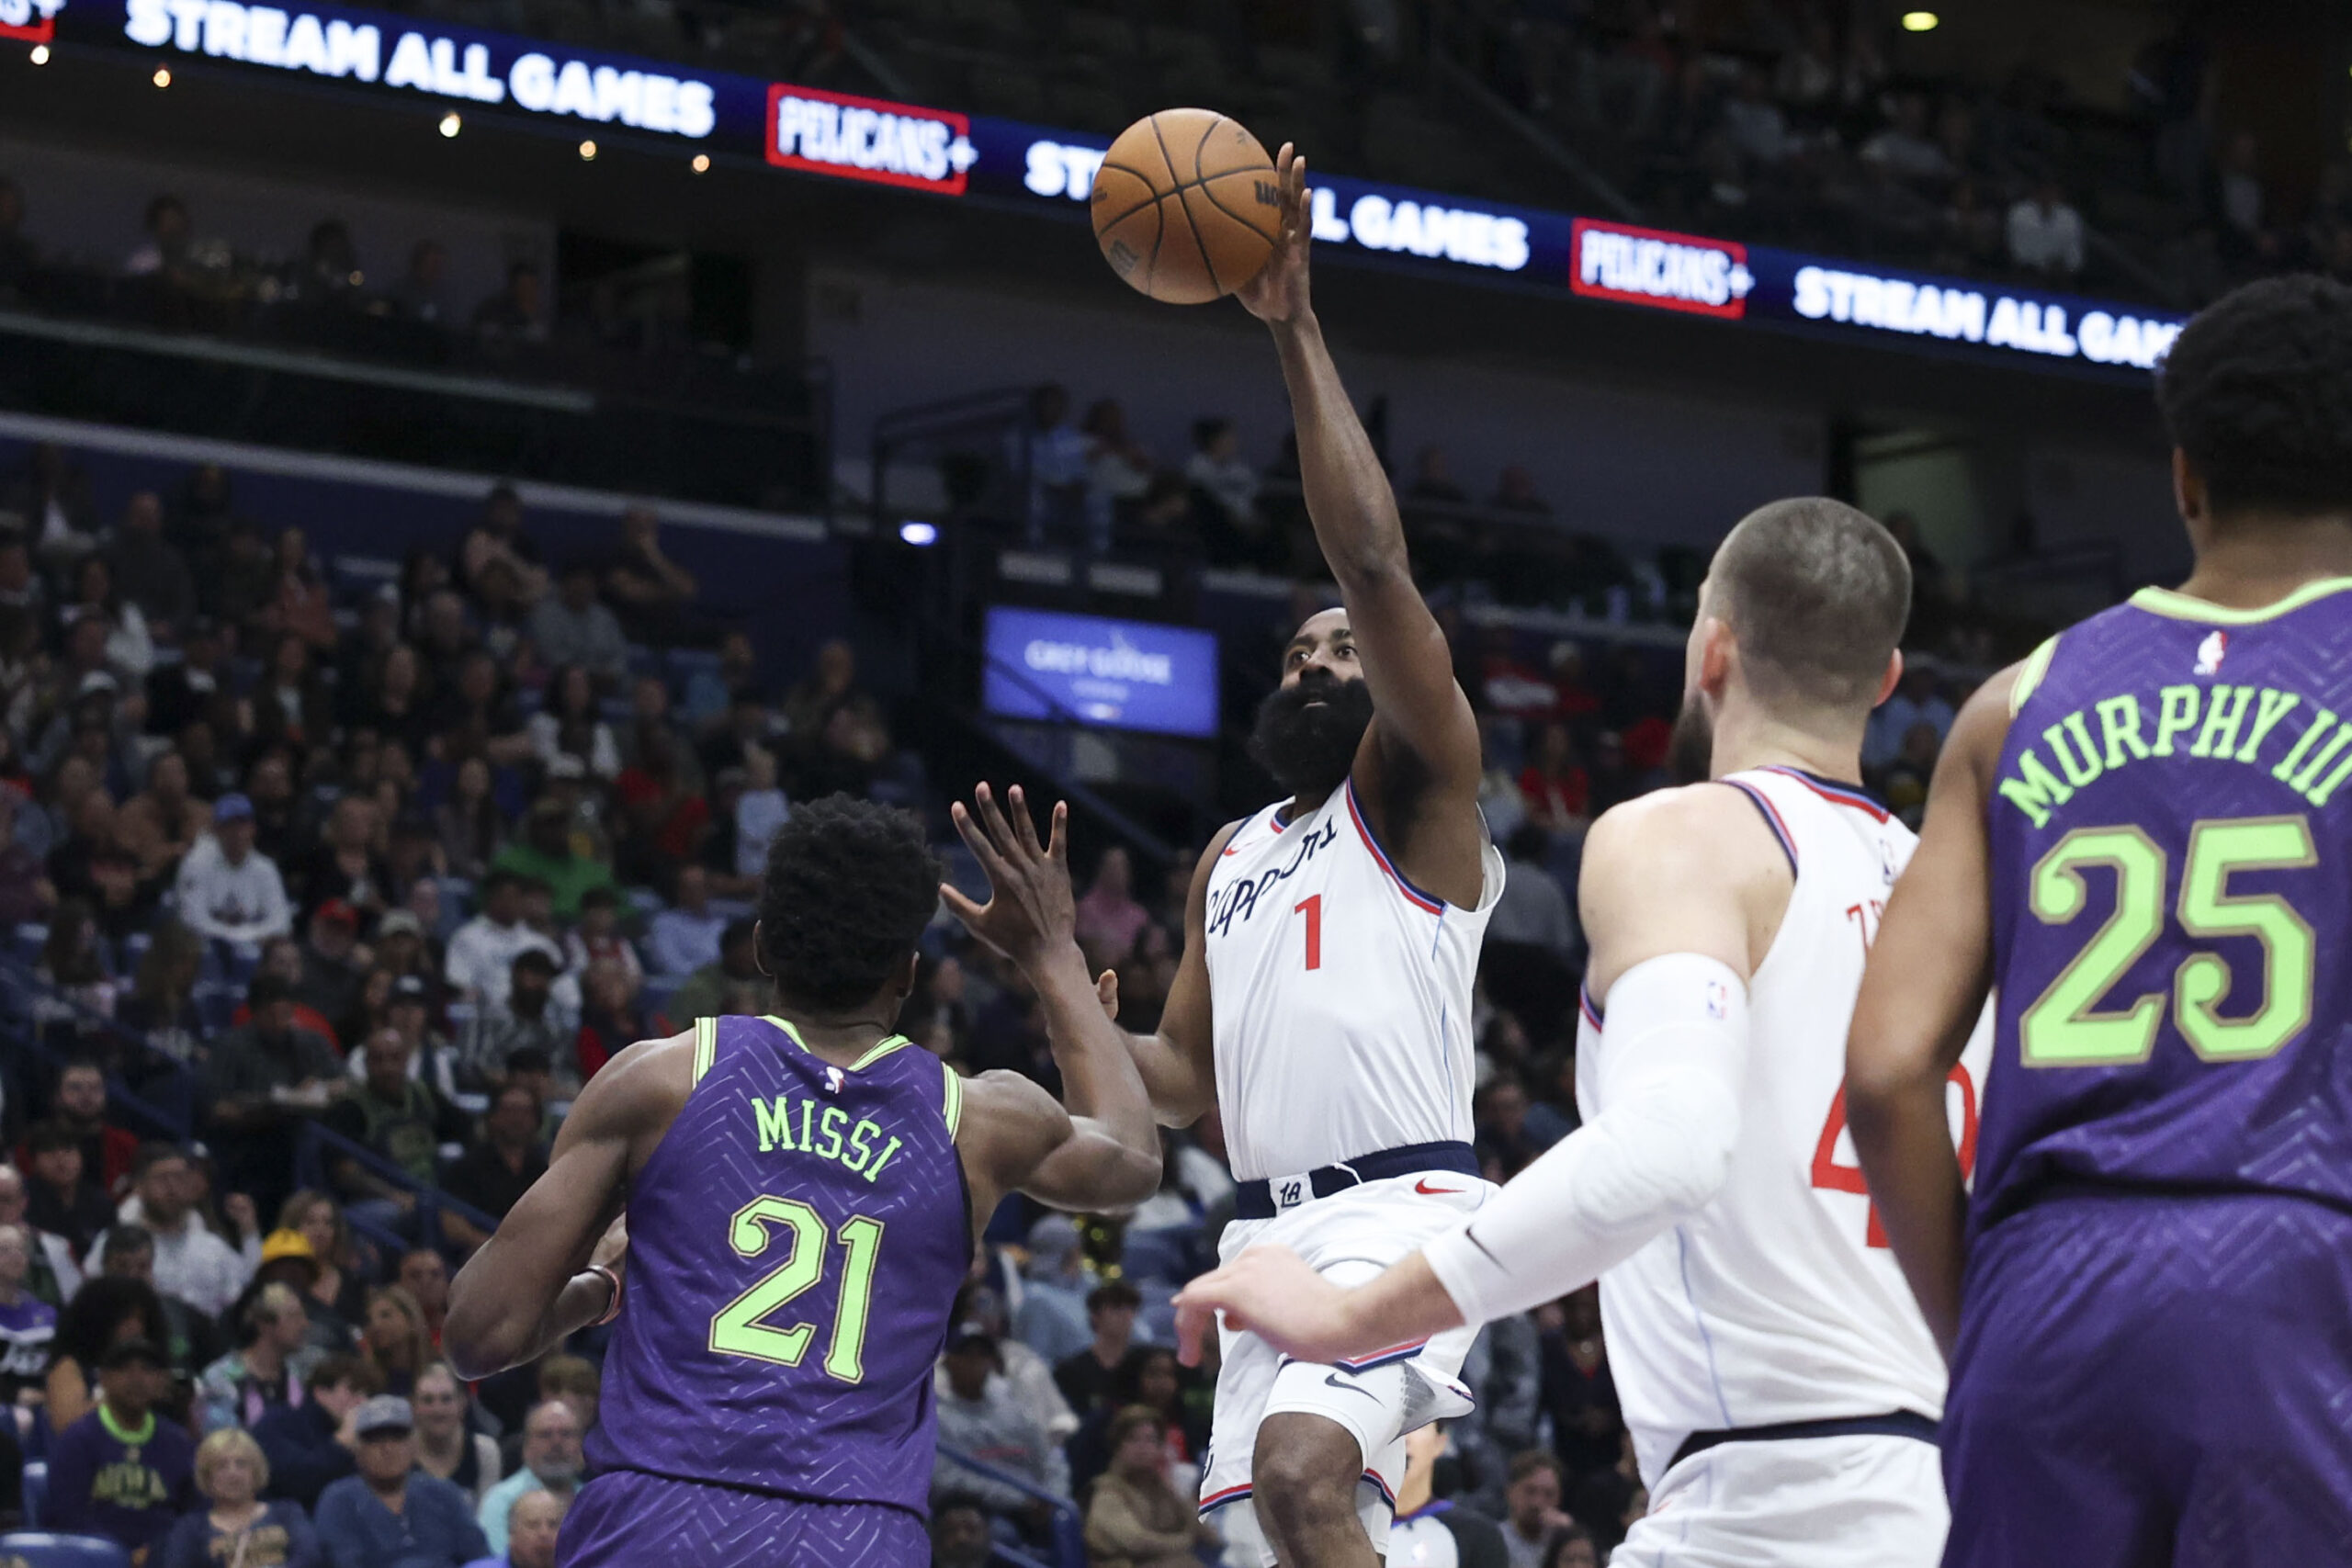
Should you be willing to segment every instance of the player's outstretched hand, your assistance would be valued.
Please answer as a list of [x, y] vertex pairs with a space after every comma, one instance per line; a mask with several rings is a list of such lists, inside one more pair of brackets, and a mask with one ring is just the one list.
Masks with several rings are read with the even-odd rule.
[[1223, 1312], [1227, 1327], [1255, 1333], [1283, 1353], [1301, 1361], [1329, 1362], [1359, 1348], [1348, 1308], [1350, 1293], [1328, 1282], [1292, 1250], [1275, 1244], [1248, 1247], [1233, 1262], [1192, 1281], [1175, 1298], [1180, 1360], [1189, 1367], [1200, 1364], [1202, 1337], [1215, 1328], [1216, 1313]]
[[1292, 143], [1283, 143], [1275, 162], [1280, 196], [1280, 237], [1271, 257], [1254, 278], [1236, 291], [1236, 297], [1252, 315], [1275, 325], [1290, 321], [1309, 311], [1308, 254], [1311, 244], [1311, 216], [1306, 186], [1306, 162]]
[[1040, 844], [1022, 788], [1015, 784], [1010, 791], [1011, 821], [1000, 808], [989, 784], [979, 784], [972, 810], [958, 802], [950, 807], [955, 826], [989, 876], [991, 897], [986, 905], [978, 905], [954, 887], [943, 885], [942, 898], [974, 935], [1025, 967], [1039, 956], [1074, 941], [1075, 901], [1067, 865], [1067, 805], [1055, 805], [1047, 842]]

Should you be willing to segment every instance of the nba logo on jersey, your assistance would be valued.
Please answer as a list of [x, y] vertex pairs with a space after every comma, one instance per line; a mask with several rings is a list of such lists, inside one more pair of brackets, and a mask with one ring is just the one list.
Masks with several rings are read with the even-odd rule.
[[1705, 1007], [1708, 1018], [1720, 1021], [1727, 1016], [1729, 998], [1727, 989], [1721, 981], [1710, 980], [1705, 983]]
[[826, 1093], [838, 1096], [843, 1087], [845, 1081], [843, 1072], [837, 1066], [828, 1065], [826, 1068], [825, 1082]]
[[2214, 629], [2203, 639], [2198, 648], [2194, 673], [2199, 676], [2210, 676], [2217, 674], [2227, 651], [2229, 641], [2228, 633], [2220, 629]]

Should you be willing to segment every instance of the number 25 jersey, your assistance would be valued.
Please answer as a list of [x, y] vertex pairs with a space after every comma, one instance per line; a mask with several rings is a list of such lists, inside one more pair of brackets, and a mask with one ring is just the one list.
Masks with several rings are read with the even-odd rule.
[[1971, 1222], [1978, 1233], [2052, 1188], [2188, 1194], [2276, 1192], [2352, 1207], [2352, 578], [2314, 582], [2263, 611], [2235, 611], [2154, 588], [2052, 638], [2027, 663], [2011, 698], [2013, 716], [1988, 803], [1998, 1022]]
[[970, 1216], [955, 1141], [961, 1081], [933, 1054], [894, 1036], [846, 1068], [811, 1055], [782, 1020], [734, 1016], [697, 1021], [696, 1080], [688, 1100], [631, 1188], [627, 1293], [606, 1360], [600, 1416], [588, 1453], [598, 1470], [623, 1470], [820, 1501], [885, 1504], [927, 1513], [936, 1430], [932, 1378], [970, 1255]]

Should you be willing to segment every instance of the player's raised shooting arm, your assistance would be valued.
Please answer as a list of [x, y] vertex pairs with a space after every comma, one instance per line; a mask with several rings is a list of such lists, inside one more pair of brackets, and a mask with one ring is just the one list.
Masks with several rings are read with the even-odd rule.
[[1857, 1153], [1879, 1219], [1930, 1328], [1948, 1355], [1957, 1333], [1966, 1192], [1948, 1122], [1946, 1084], [1981, 1015], [1991, 981], [1991, 904], [1987, 801], [2007, 728], [2015, 668], [1986, 682], [1957, 718], [1932, 781], [1920, 843], [1892, 893], [1869, 958], [1847, 1045], [1846, 1110]]
[[1480, 757], [1475, 717], [1455, 680], [1445, 637], [1411, 579], [1405, 535], [1393, 489], [1343, 386], [1312, 309], [1307, 283], [1312, 221], [1307, 206], [1305, 161], [1285, 144], [1278, 160], [1283, 195], [1283, 237], [1264, 271], [1238, 294], [1246, 308], [1267, 322], [1274, 338], [1293, 407], [1304, 496], [1319, 547], [1340, 586], [1377, 715], [1374, 734], [1413, 753], [1437, 789], [1476, 793]]
[[1116, 1209], [1138, 1203], [1157, 1190], [1161, 1171], [1159, 1135], [1143, 1079], [1075, 941], [1074, 897], [1067, 865], [1068, 807], [1056, 804], [1046, 841], [1040, 843], [1022, 787], [1012, 788], [1007, 814], [984, 784], [976, 792], [974, 809], [953, 807], [955, 824], [990, 880], [991, 900], [980, 907], [952, 887], [943, 887], [943, 899], [975, 934], [1012, 956], [1037, 992], [1046, 1018], [1049, 1045], [1063, 1079], [1063, 1099], [1070, 1126], [1058, 1146], [1063, 1157], [1042, 1170], [1028, 1168], [1017, 1185], [1051, 1205], [1093, 1210]]
[[612, 1286], [602, 1275], [585, 1271], [592, 1260], [617, 1269], [624, 1239], [614, 1224], [623, 1211], [636, 1152], [650, 1147], [681, 1108], [691, 1088], [691, 1033], [634, 1044], [613, 1058], [583, 1089], [557, 1138], [548, 1168], [453, 1280], [443, 1337], [444, 1352], [461, 1378], [475, 1379], [533, 1359], [574, 1331], [594, 1322], [612, 1303]]

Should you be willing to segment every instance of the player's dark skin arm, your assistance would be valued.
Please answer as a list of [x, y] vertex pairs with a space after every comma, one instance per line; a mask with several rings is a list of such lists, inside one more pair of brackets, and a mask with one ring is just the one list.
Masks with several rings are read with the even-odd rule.
[[618, 1054], [585, 1085], [558, 1135], [547, 1169], [453, 1280], [443, 1338], [444, 1352], [459, 1376], [473, 1380], [535, 1359], [600, 1316], [611, 1303], [611, 1282], [586, 1269], [591, 1260], [617, 1268], [627, 1242], [618, 1224], [630, 1183], [685, 1102], [692, 1087], [694, 1035], [689, 1032], [661, 1040], [639, 1042]]
[[1964, 1246], [1965, 1190], [1947, 1117], [1946, 1082], [1977, 1024], [1991, 982], [1992, 920], [1987, 803], [2007, 733], [2015, 666], [1983, 686], [1959, 715], [1936, 771], [1918, 848], [1893, 891], [1871, 953], [1849, 1034], [1845, 1103], [1858, 1157], [1893, 1250], [1940, 1348], [1949, 1357], [1958, 1331]]
[[941, 897], [975, 935], [1012, 958], [1035, 988], [1046, 1014], [1049, 1044], [1063, 1078], [1065, 1122], [1059, 1137], [1023, 1167], [1019, 1189], [1052, 1206], [1092, 1212], [1131, 1207], [1159, 1190], [1161, 1154], [1150, 1099], [1111, 1011], [1115, 1006], [1115, 980], [1107, 972], [1100, 982], [1090, 976], [1075, 938], [1075, 901], [1067, 865], [1067, 806], [1055, 806], [1047, 840], [1040, 842], [1021, 786], [1009, 791], [1009, 813], [1001, 809], [989, 786], [981, 784], [970, 811], [959, 802], [951, 808], [955, 825], [989, 877], [992, 896], [985, 907], [944, 886]]
[[[1446, 639], [1410, 576], [1406, 537], [1394, 493], [1324, 342], [1310, 299], [1308, 257], [1311, 243], [1304, 159], [1286, 144], [1277, 160], [1283, 207], [1283, 236], [1266, 269], [1237, 296], [1272, 332], [1292, 402], [1306, 504], [1320, 547], [1340, 587], [1347, 622], [1322, 634], [1347, 646], [1329, 649], [1336, 662], [1359, 660], [1376, 714], [1354, 768], [1360, 801], [1411, 879], [1457, 906], [1475, 907], [1482, 894], [1484, 831], [1475, 807], [1480, 773], [1480, 742], [1470, 704], [1455, 681]], [[1418, 769], [1409, 821], [1385, 820], [1398, 767]], [[1316, 653], [1295, 642], [1285, 653], [1285, 674]]]

